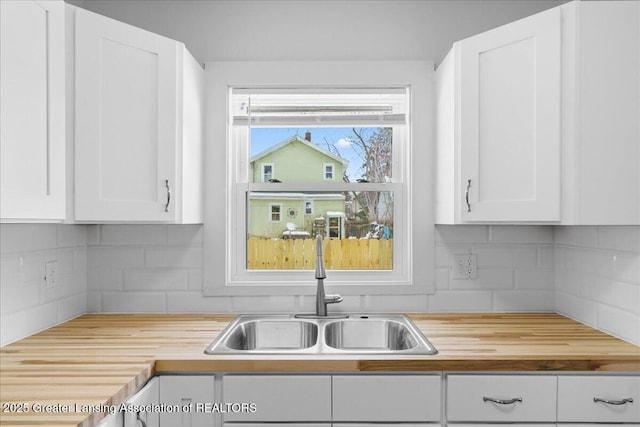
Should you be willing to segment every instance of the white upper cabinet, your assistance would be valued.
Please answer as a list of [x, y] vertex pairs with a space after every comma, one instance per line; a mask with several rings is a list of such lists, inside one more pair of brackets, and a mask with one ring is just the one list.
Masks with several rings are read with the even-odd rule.
[[203, 71], [180, 42], [77, 8], [75, 25], [75, 220], [97, 222], [119, 221], [126, 222], [161, 222], [178, 223], [201, 222], [201, 158], [203, 99]]
[[[447, 188], [442, 187], [439, 202], [450, 204], [448, 215], [439, 211], [439, 222], [495, 221], [560, 221], [560, 151], [561, 17], [559, 8], [547, 11], [458, 42], [438, 70], [439, 91], [439, 153], [441, 186], [446, 182]], [[452, 154], [456, 149], [458, 166], [455, 171], [451, 169], [453, 157], [441, 158], [448, 151]], [[453, 211], [454, 196], [457, 209]]]
[[475, 222], [525, 222], [575, 224], [640, 224], [640, 77], [639, 2], [595, 1], [569, 3], [458, 42], [440, 65], [436, 73], [438, 138], [438, 166], [436, 222], [449, 224]]
[[4, 1], [0, 2], [0, 109], [0, 218], [4, 221], [61, 221], [65, 215], [65, 55], [64, 48], [65, 26], [64, 3], [60, 1]]

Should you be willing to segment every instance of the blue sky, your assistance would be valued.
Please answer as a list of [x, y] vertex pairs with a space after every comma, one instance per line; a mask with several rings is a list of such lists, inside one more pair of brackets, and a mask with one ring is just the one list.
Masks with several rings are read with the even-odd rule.
[[328, 127], [315, 127], [311, 128], [251, 128], [251, 139], [250, 156], [253, 156], [293, 136], [297, 135], [304, 139], [305, 131], [310, 131], [312, 136], [312, 142], [327, 151], [326, 141], [337, 148], [341, 157], [349, 161], [348, 175], [354, 180], [360, 177], [358, 171], [363, 161], [357, 157], [354, 151], [349, 145], [349, 139], [353, 138], [352, 128]]

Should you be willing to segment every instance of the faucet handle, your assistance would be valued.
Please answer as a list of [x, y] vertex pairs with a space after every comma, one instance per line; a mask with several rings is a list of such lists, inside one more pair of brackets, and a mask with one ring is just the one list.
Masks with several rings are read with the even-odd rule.
[[333, 294], [329, 295], [326, 295], [324, 300], [325, 304], [332, 304], [339, 303], [343, 301], [343, 297], [341, 295], [337, 294]]

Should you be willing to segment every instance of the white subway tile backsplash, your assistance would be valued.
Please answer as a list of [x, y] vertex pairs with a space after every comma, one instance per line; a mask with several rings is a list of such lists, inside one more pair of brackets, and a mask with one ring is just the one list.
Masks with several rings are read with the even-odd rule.
[[54, 224], [0, 224], [0, 234], [2, 237], [0, 240], [0, 253], [5, 254], [19, 252], [28, 252], [41, 250], [54, 249], [58, 247], [57, 242], [57, 226]]
[[583, 323], [596, 327], [597, 323], [597, 316], [598, 304], [584, 298], [561, 292], [556, 292], [556, 310], [560, 313]]
[[523, 245], [495, 246], [488, 246], [474, 246], [472, 252], [478, 254], [478, 268], [498, 267], [508, 266], [512, 268], [535, 268], [537, 264], [537, 248], [534, 246], [528, 247]]
[[57, 225], [57, 247], [85, 247], [87, 243], [87, 227], [80, 225]]
[[532, 290], [536, 289], [545, 290], [554, 290], [554, 272], [549, 270], [536, 270], [520, 269], [515, 272], [515, 287], [518, 289], [525, 289]]
[[489, 242], [496, 244], [502, 243], [509, 244], [521, 244], [525, 242], [528, 244], [553, 244], [553, 228], [548, 226], [531, 226], [509, 225], [492, 226], [489, 226]]
[[124, 273], [122, 270], [118, 270], [103, 268], [92, 268], [87, 273], [87, 289], [91, 291], [93, 290], [116, 291], [124, 289]]
[[439, 225], [435, 227], [435, 242], [447, 244], [449, 245], [459, 243], [469, 244], [470, 243], [484, 243], [488, 241], [488, 226], [480, 225]]
[[558, 226], [554, 228], [554, 240], [555, 244], [574, 246], [586, 248], [595, 248], [597, 245], [597, 228], [593, 226]]
[[144, 252], [142, 248], [131, 248], [115, 246], [88, 246], [88, 256], [87, 267], [89, 271], [95, 269], [113, 269], [120, 270], [130, 268], [144, 268]]
[[640, 253], [640, 226], [603, 226], [601, 227], [597, 227], [598, 239], [598, 248], [610, 249], [635, 252]]
[[102, 292], [102, 302], [101, 307], [103, 312], [136, 313], [162, 313], [166, 312], [166, 294], [161, 292]]
[[[2, 257], [0, 261], [2, 338], [3, 344], [85, 312], [195, 312], [311, 312], [315, 310], [315, 296], [305, 290], [308, 295], [212, 297], [203, 297], [203, 226], [199, 225], [6, 225], [1, 226]], [[640, 324], [640, 290], [640, 227], [594, 227], [469, 225], [465, 226], [437, 226], [435, 236], [435, 295], [388, 295], [346, 296], [343, 303], [330, 307], [330, 311], [353, 312], [393, 311], [422, 312], [556, 311], [636, 343], [638, 333], [630, 324]], [[478, 255], [478, 280], [452, 280], [452, 254], [474, 253]], [[44, 286], [44, 262], [54, 259], [59, 261], [59, 286], [48, 290]], [[5, 329], [6, 319], [17, 324], [12, 330]]]
[[155, 248], [146, 250], [145, 255], [145, 268], [168, 268], [187, 269], [202, 268], [203, 262], [203, 257], [202, 248], [189, 248]]
[[455, 290], [476, 290], [480, 289], [484, 290], [499, 289], [510, 289], [514, 287], [514, 271], [510, 269], [486, 268], [478, 268], [477, 273], [477, 279], [450, 279], [450, 289]]
[[517, 291], [500, 291], [494, 292], [494, 299], [493, 308], [495, 311], [508, 312], [521, 312], [526, 311], [547, 312], [551, 312], [555, 311], [555, 292], [552, 290], [523, 291], [519, 290]]
[[58, 318], [58, 303], [49, 303], [47, 304], [34, 306], [14, 313], [4, 314], [0, 315], [0, 345], [4, 345], [40, 331], [59, 323]]
[[487, 312], [492, 311], [492, 292], [486, 291], [442, 291], [428, 296], [428, 303], [429, 311], [436, 312]]
[[102, 225], [100, 228], [100, 244], [107, 245], [155, 245], [167, 243], [167, 226], [163, 225]]
[[604, 305], [598, 305], [598, 314], [597, 312], [598, 321], [596, 325], [597, 328], [626, 340], [635, 343], [640, 343], [640, 321], [638, 321], [639, 317], [626, 311]]
[[188, 276], [188, 271], [178, 271], [167, 269], [142, 269], [138, 270], [130, 270], [124, 271], [124, 290], [156, 291], [161, 290], [187, 290]]
[[201, 246], [203, 242], [203, 225], [183, 225], [177, 226], [169, 225], [167, 228], [167, 242], [171, 245], [188, 245]]
[[170, 313], [229, 313], [233, 312], [231, 305], [231, 299], [227, 297], [203, 297], [201, 292], [167, 292], [167, 311]]

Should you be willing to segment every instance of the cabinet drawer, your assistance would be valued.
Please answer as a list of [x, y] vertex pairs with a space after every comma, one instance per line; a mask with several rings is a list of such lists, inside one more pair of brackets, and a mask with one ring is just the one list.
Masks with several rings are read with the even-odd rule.
[[452, 421], [539, 422], [549, 421], [554, 422], [556, 417], [556, 378], [552, 376], [492, 375], [449, 375], [447, 379], [447, 399], [446, 408], [447, 420]]
[[257, 421], [276, 422], [294, 422], [298, 421], [319, 422], [331, 420], [331, 376], [297, 375], [293, 376], [267, 375], [234, 375], [223, 377], [223, 398], [225, 403], [255, 403], [255, 412], [228, 413], [224, 415], [224, 421], [253, 422]]
[[441, 396], [441, 376], [429, 375], [395, 375], [391, 376], [377, 375], [341, 375], [333, 377], [333, 421], [410, 422], [440, 421]]
[[[151, 379], [144, 387], [135, 394], [127, 399], [125, 403], [128, 407], [129, 405], [142, 407], [148, 405], [157, 405], [159, 402], [159, 386], [160, 382], [157, 377]], [[138, 413], [133, 410], [128, 410], [124, 412], [124, 427], [136, 427], [140, 425], [144, 422], [147, 426], [154, 426], [159, 425], [159, 412], [142, 412]]]
[[[640, 377], [636, 376], [632, 377], [596, 376], [559, 376], [558, 381], [558, 422], [580, 421], [591, 422], [640, 422]], [[595, 402], [594, 399], [601, 399], [613, 402], [620, 403], [626, 399], [633, 399], [633, 402], [618, 405], [601, 402]]]

